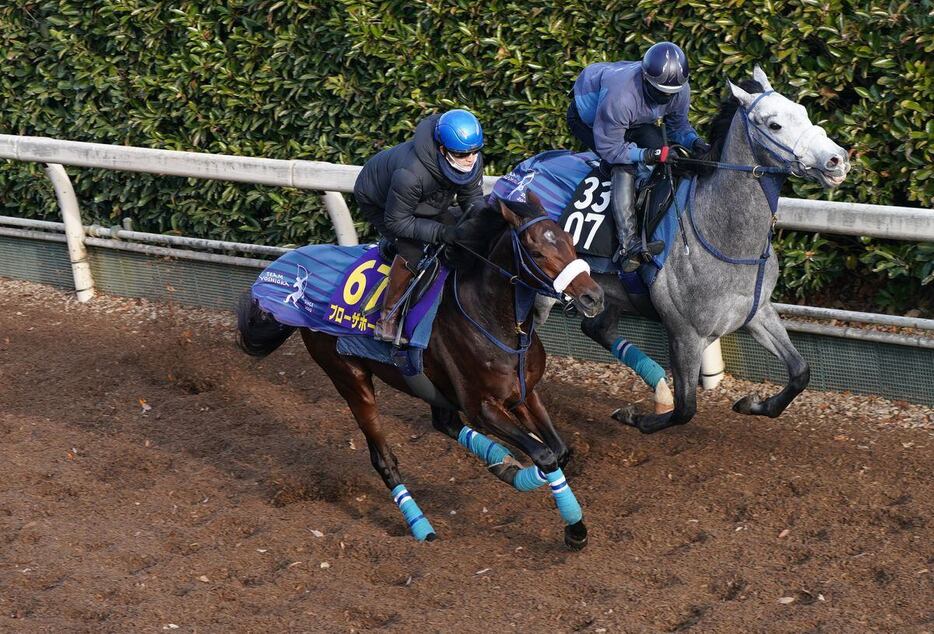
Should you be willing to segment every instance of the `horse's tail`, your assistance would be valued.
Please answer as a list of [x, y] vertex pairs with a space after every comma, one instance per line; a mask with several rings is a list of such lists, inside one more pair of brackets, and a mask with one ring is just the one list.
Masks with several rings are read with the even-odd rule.
[[237, 308], [238, 330], [237, 342], [240, 348], [246, 353], [255, 357], [264, 357], [280, 347], [295, 330], [295, 327], [281, 324], [270, 313], [263, 311], [248, 291], [240, 296]]

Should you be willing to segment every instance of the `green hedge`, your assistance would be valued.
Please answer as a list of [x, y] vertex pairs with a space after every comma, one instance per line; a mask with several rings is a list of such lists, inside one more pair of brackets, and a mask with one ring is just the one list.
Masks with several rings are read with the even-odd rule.
[[[934, 147], [931, 2], [813, 0], [745, 2], [733, 0], [604, 2], [526, 0], [522, 2], [449, 0], [415, 1], [185, 0], [28, 0], [0, 9], [0, 100], [4, 105], [0, 132], [151, 147], [360, 164], [380, 148], [403, 141], [424, 114], [455, 105], [477, 111], [488, 133], [488, 173], [502, 173], [526, 156], [571, 142], [563, 122], [567, 92], [583, 65], [600, 60], [636, 59], [648, 44], [663, 38], [680, 42], [693, 62], [694, 118], [700, 129], [712, 116], [726, 76], [741, 80], [758, 61], [780, 91], [802, 102], [837, 142], [853, 149], [854, 172], [834, 198], [871, 203], [930, 206], [934, 200], [931, 166]], [[276, 244], [333, 240], [333, 231], [315, 196], [298, 191], [92, 170], [70, 169], [86, 217], [108, 224], [130, 216], [141, 229]], [[780, 291], [784, 297], [809, 296], [849, 274], [876, 281], [888, 273], [908, 298], [932, 272], [932, 255], [915, 245], [833, 239], [810, 257], [831, 259], [786, 270]], [[1, 214], [55, 217], [54, 197], [38, 167], [9, 163], [0, 166]], [[783, 236], [779, 247], [787, 254], [808, 254], [820, 236]], [[796, 181], [788, 195], [823, 196], [815, 185]]]

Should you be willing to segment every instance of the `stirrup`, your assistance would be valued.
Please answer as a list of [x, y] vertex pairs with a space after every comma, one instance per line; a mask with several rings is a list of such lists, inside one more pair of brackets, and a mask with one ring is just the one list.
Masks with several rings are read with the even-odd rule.
[[632, 247], [624, 253], [621, 252], [619, 257], [622, 262], [621, 266], [622, 272], [629, 273], [636, 271], [644, 263], [651, 262], [653, 257], [659, 254], [664, 250], [665, 244], [661, 239], [656, 241], [648, 242], [645, 249], [642, 248], [641, 242]]
[[639, 268], [643, 262], [641, 259], [638, 259], [638, 255], [633, 255], [624, 259], [621, 268], [624, 273], [631, 273], [639, 269]]
[[[396, 340], [396, 336], [402, 327], [402, 317], [396, 317], [396, 326], [393, 330], [391, 336], [386, 332], [385, 328], [386, 324], [382, 319], [379, 319], [374, 326], [374, 339], [394, 344]], [[399, 346], [403, 346], [408, 344], [408, 340], [404, 337], [400, 336], [399, 341]]]

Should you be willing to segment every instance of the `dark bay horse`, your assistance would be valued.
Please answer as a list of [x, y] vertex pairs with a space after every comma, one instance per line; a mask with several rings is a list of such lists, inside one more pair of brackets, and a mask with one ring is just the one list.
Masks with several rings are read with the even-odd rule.
[[[647, 434], [690, 421], [696, 412], [696, 393], [702, 353], [712, 341], [745, 326], [757, 342], [786, 365], [790, 381], [778, 394], [762, 400], [750, 394], [736, 402], [732, 409], [743, 414], [778, 416], [809, 383], [809, 365], [793, 346], [770, 299], [780, 271], [770, 244], [779, 190], [786, 174], [818, 180], [827, 190], [842, 184], [850, 167], [846, 151], [828, 139], [823, 129], [811, 123], [805, 108], [774, 91], [763, 71], [756, 65], [752, 82], [744, 82], [745, 89], [727, 82], [733, 98], [723, 104], [714, 124], [712, 155], [724, 164], [695, 180], [693, 195], [683, 216], [683, 229], [650, 290], [651, 303], [667, 332], [675, 391], [674, 411], [666, 413], [640, 414], [625, 406], [613, 416]], [[582, 321], [582, 332], [612, 352], [620, 315], [644, 313], [615, 274], [594, 275], [606, 292], [607, 308], [600, 316]]]
[[[569, 236], [547, 217], [534, 199], [526, 203], [499, 204], [474, 211], [468, 221], [473, 239], [453, 250], [454, 273], [448, 277], [424, 359], [424, 373], [442, 397], [432, 404], [432, 426], [454, 439], [485, 461], [496, 476], [520, 490], [531, 490], [548, 483], [565, 525], [565, 543], [576, 550], [586, 545], [587, 533], [580, 508], [562, 472], [570, 453], [554, 426], [535, 388], [545, 369], [545, 351], [532, 326], [531, 307], [537, 292], [569, 296], [584, 315], [595, 316], [603, 309], [603, 291], [590, 276], [587, 264], [577, 258]], [[400, 469], [378, 416], [373, 381], [374, 375], [399, 391], [416, 395], [395, 366], [337, 353], [335, 336], [302, 328], [301, 334], [307, 350], [347, 402], [368, 443], [372, 464], [390, 490], [416, 539], [434, 540], [435, 532], [404, 485]], [[246, 353], [260, 357], [271, 353], [291, 335], [295, 328], [280, 324], [247, 297], [238, 310], [239, 342]], [[484, 431], [520, 449], [535, 465], [523, 469], [506, 448], [462, 423], [459, 411]]]

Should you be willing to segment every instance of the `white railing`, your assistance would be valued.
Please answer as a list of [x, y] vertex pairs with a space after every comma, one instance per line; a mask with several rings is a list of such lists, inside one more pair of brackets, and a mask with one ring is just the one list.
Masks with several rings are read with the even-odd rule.
[[[64, 165], [290, 187], [322, 192], [322, 200], [333, 225], [338, 243], [344, 245], [357, 244], [357, 233], [342, 193], [350, 193], [361, 167], [306, 160], [287, 160], [153, 149], [61, 140], [43, 137], [0, 135], [0, 158], [43, 163], [56, 191], [64, 222], [64, 227], [78, 299], [85, 302], [93, 297], [94, 287], [87, 261], [86, 244], [100, 246], [103, 229], [95, 227], [91, 237], [82, 225], [79, 206]], [[777, 215], [777, 227], [814, 232], [866, 236], [934, 243], [934, 210], [900, 207], [786, 198], [781, 198]], [[711, 345], [704, 363], [704, 373], [723, 366], [720, 356]], [[484, 177], [484, 190], [490, 191], [498, 177]], [[213, 259], [226, 257], [213, 254], [201, 254]], [[169, 250], [166, 246], [147, 248]], [[4, 229], [5, 234], [18, 230]], [[125, 242], [120, 248], [131, 248]]]

